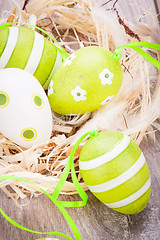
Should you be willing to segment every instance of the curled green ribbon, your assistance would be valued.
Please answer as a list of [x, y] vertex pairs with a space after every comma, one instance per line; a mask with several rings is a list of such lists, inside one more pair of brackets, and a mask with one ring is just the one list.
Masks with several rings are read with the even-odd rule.
[[129, 47], [134, 50], [142, 56], [152, 64], [159, 69], [160, 69], [160, 62], [158, 61], [146, 52], [140, 48], [138, 47], [145, 47], [157, 50], [160, 50], [160, 44], [152, 43], [148, 42], [144, 42], [143, 41], [139, 42], [131, 42], [116, 48], [114, 53], [113, 57], [116, 61], [120, 59], [121, 55], [121, 52], [124, 47]]
[[[71, 228], [76, 240], [82, 240], [79, 232], [74, 222], [68, 213], [64, 208], [65, 207], [81, 207], [86, 205], [88, 198], [87, 194], [85, 192], [81, 186], [77, 178], [74, 167], [74, 155], [77, 148], [83, 139], [87, 137], [89, 134], [92, 138], [100, 133], [96, 130], [93, 130], [86, 133], [80, 138], [78, 140], [74, 146], [72, 150], [69, 158], [65, 168], [61, 177], [52, 195], [51, 195], [44, 190], [43, 189], [32, 182], [20, 177], [12, 176], [2, 176], [0, 177], [0, 181], [9, 180], [13, 180], [22, 181], [30, 184], [35, 186], [43, 192], [58, 208], [61, 212]], [[82, 201], [58, 201], [57, 199], [65, 182], [70, 171], [71, 169], [71, 172], [72, 180], [77, 191], [82, 199]], [[39, 234], [56, 235], [63, 237], [69, 240], [73, 240], [73, 239], [62, 233], [56, 232], [41, 232], [33, 230], [32, 230], [21, 225], [14, 221], [7, 215], [6, 215], [4, 211], [0, 208], [0, 212], [5, 218], [8, 221], [13, 225], [23, 230], [33, 233]]]
[[68, 161], [62, 175], [60, 180], [57, 185], [52, 195], [55, 199], [57, 199], [66, 180], [69, 172], [71, 168], [71, 174], [72, 180], [74, 184], [76, 187], [76, 189], [82, 199], [82, 201], [69, 201], [71, 202], [65, 201], [58, 201], [65, 207], [81, 207], [86, 205], [88, 198], [88, 197], [81, 186], [77, 178], [74, 168], [74, 164], [73, 160], [75, 152], [77, 148], [84, 138], [86, 138], [89, 134], [92, 138], [100, 133], [96, 130], [91, 130], [86, 133], [81, 137], [78, 140], [74, 146], [72, 150]]
[[44, 33], [52, 39], [58, 46], [58, 48], [55, 44], [55, 46], [57, 49], [61, 54], [63, 59], [65, 60], [69, 55], [61, 46], [57, 40], [50, 34], [46, 31], [39, 27], [31, 24], [26, 23], [14, 22], [9, 22], [11, 23], [6, 23], [1, 25], [0, 27], [0, 31], [2, 29], [6, 29], [10, 27], [12, 27], [10, 26], [14, 24], [18, 25], [16, 24], [22, 25], [26, 25], [32, 27], [33, 27], [38, 30]]
[[[10, 176], [1, 176], [0, 179], [0, 181], [8, 180], [15, 180], [25, 182], [35, 186], [39, 189], [52, 200], [52, 201], [59, 209], [67, 221], [73, 232], [76, 238], [77, 239], [81, 240], [81, 237], [76, 226], [73, 221], [69, 214], [67, 212], [58, 201], [53, 198], [52, 197], [52, 196], [40, 187], [39, 187], [35, 184], [33, 182], [29, 181], [26, 179], [20, 177]], [[33, 230], [32, 230], [21, 225], [12, 220], [8, 215], [6, 215], [4, 211], [0, 208], [0, 212], [8, 222], [9, 222], [16, 227], [21, 229], [32, 233], [41, 234], [56, 235], [61, 236], [69, 240], [73, 240], [73, 239], [62, 233], [56, 232], [41, 232]]]

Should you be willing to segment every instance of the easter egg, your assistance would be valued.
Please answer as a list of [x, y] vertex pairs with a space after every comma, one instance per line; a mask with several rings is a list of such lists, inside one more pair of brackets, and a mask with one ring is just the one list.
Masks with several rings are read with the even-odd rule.
[[57, 113], [65, 115], [70, 114], [83, 114], [87, 112], [91, 112], [101, 107], [110, 101], [118, 92], [121, 86], [123, 77], [121, 64], [113, 58], [113, 54], [109, 51], [103, 48], [95, 46], [90, 47], [85, 47], [80, 49], [76, 51], [66, 59], [56, 71], [51, 80], [48, 91], [48, 96], [51, 107]]
[[0, 70], [0, 132], [6, 137], [17, 144], [26, 148], [31, 147], [34, 143], [38, 143], [42, 142], [49, 141], [51, 135], [52, 129], [52, 118], [51, 109], [48, 100], [47, 96], [42, 87], [35, 77], [26, 71], [21, 69], [15, 68], [10, 68], [6, 69]]
[[85, 144], [80, 154], [80, 160], [79, 162], [80, 172], [83, 179], [92, 193], [101, 201], [109, 207], [119, 212], [126, 214], [134, 214], [139, 212], [145, 208], [149, 200], [151, 188], [150, 176], [148, 167], [144, 156], [138, 145], [128, 136], [119, 132], [110, 131], [106, 132], [102, 132], [98, 135], [89, 139]]
[[56, 69], [58, 68], [62, 61], [61, 55], [55, 46], [51, 42], [35, 31], [24, 27], [10, 27], [0, 32], [0, 69], [9, 68], [18, 68], [23, 69], [31, 73], [40, 83], [44, 89], [47, 89], [52, 76]]

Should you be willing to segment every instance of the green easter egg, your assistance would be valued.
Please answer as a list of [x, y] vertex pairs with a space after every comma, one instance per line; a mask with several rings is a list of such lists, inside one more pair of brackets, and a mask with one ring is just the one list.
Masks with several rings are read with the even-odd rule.
[[53, 74], [62, 62], [62, 58], [60, 54], [54, 45], [40, 34], [30, 29], [23, 27], [10, 27], [0, 32], [0, 69], [9, 68], [19, 68], [27, 71], [31, 73], [40, 82], [44, 89], [47, 89], [50, 81]]
[[107, 132], [103, 132], [96, 136], [88, 140], [84, 146], [80, 154], [80, 160], [79, 162], [80, 172], [84, 181], [87, 185], [93, 194], [101, 201], [109, 207], [119, 212], [126, 214], [134, 214], [139, 212], [143, 210], [146, 206], [149, 200], [151, 188], [150, 177], [148, 166], [144, 156], [142, 152], [136, 143], [129, 137], [119, 132], [109, 131]]
[[48, 95], [51, 107], [54, 111], [60, 114], [83, 114], [87, 112], [91, 112], [103, 106], [118, 93], [122, 83], [122, 76], [123, 78], [122, 68], [119, 61], [114, 60], [113, 55], [110, 51], [100, 47], [93, 46], [91, 47], [85, 47], [80, 49], [76, 51], [65, 60], [57, 70], [53, 76], [49, 86]]

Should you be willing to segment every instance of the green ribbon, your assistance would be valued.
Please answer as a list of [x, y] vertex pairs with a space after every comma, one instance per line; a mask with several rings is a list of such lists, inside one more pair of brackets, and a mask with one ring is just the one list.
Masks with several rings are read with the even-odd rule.
[[0, 26], [0, 30], [2, 29], [6, 29], [10, 27], [10, 26], [14, 24], [15, 26], [15, 24], [24, 25], [30, 26], [35, 28], [40, 31], [44, 33], [52, 39], [58, 46], [58, 47], [55, 45], [54, 45], [61, 54], [63, 59], [65, 60], [69, 55], [61, 46], [57, 40], [50, 34], [46, 31], [39, 27], [31, 24], [25, 23], [15, 22], [12, 22], [3, 24]]
[[74, 168], [74, 162], [73, 160], [75, 152], [77, 148], [83, 139], [87, 137], [88, 133], [92, 138], [100, 133], [96, 130], [91, 130], [93, 131], [89, 131], [86, 133], [81, 137], [78, 140], [74, 146], [72, 150], [68, 161], [61, 177], [52, 195], [55, 199], [57, 199], [68, 176], [68, 174], [71, 168], [71, 174], [72, 180], [75, 186], [78, 193], [82, 199], [82, 201], [69, 201], [71, 202], [65, 201], [58, 201], [65, 207], [81, 207], [86, 205], [88, 198], [88, 197], [81, 186], [77, 178]]
[[[92, 138], [100, 133], [96, 130], [93, 130], [86, 133], [77, 141], [72, 150], [69, 158], [65, 168], [61, 177], [52, 195], [51, 195], [44, 190], [43, 189], [32, 182], [20, 177], [12, 176], [2, 176], [0, 177], [0, 181], [9, 180], [15, 180], [25, 182], [37, 187], [39, 189], [56, 205], [61, 212], [71, 228], [76, 240], [82, 240], [79, 232], [75, 224], [70, 216], [64, 208], [65, 207], [78, 207], [85, 206], [89, 197], [87, 195], [81, 186], [77, 178], [74, 167], [74, 155], [77, 148], [83, 139], [87, 137], [89, 134]], [[57, 199], [65, 182], [70, 171], [71, 169], [71, 172], [72, 180], [77, 191], [82, 199], [82, 201], [58, 201]], [[41, 232], [33, 230], [32, 230], [21, 225], [12, 220], [8, 215], [6, 215], [4, 211], [0, 208], [0, 212], [5, 218], [8, 221], [13, 225], [23, 230], [33, 233], [39, 234], [56, 235], [63, 237], [69, 240], [73, 240], [73, 239], [62, 233], [56, 232]]]
[[157, 50], [160, 50], [160, 44], [158, 44], [147, 42], [131, 42], [116, 48], [114, 53], [113, 57], [116, 61], [120, 59], [121, 55], [121, 52], [124, 47], [129, 47], [134, 50], [142, 56], [156, 67], [159, 69], [160, 69], [160, 62], [158, 61], [146, 52], [140, 48], [138, 47], [145, 47]]
[[[33, 182], [29, 181], [26, 179], [20, 177], [10, 176], [1, 176], [0, 179], [0, 181], [9, 180], [15, 180], [25, 182], [35, 186], [39, 189], [52, 200], [52, 201], [59, 209], [67, 221], [73, 232], [76, 238], [81, 240], [81, 238], [77, 228], [69, 214], [67, 212], [58, 201], [53, 198], [52, 197], [52, 196], [40, 187], [39, 187], [35, 184]], [[69, 240], [73, 240], [73, 239], [62, 233], [56, 232], [41, 232], [33, 230], [32, 230], [21, 225], [12, 220], [8, 215], [6, 215], [4, 211], [0, 208], [0, 213], [4, 216], [6, 220], [16, 227], [26, 231], [38, 234], [42, 234], [55, 235], [61, 236]]]

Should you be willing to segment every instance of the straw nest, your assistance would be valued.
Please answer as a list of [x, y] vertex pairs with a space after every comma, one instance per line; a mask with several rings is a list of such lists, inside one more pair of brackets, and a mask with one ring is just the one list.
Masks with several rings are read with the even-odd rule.
[[[151, 132], [151, 137], [155, 137], [154, 133], [160, 126], [156, 120], [160, 113], [160, 73], [142, 57], [132, 50], [127, 48], [122, 51], [121, 62], [124, 73], [123, 85], [117, 96], [111, 100], [109, 104], [92, 113], [88, 113], [80, 116], [63, 116], [53, 113], [53, 134], [49, 142], [38, 144], [26, 150], [18, 146], [0, 134], [0, 175], [23, 177], [33, 182], [50, 193], [52, 193], [63, 171], [74, 143], [82, 134], [91, 129], [97, 129], [100, 131], [111, 130], [115, 130], [123, 132], [127, 134], [138, 143], [139, 145], [146, 133]], [[132, 26], [132, 30], [126, 25], [115, 10], [106, 10], [98, 5], [92, 0], [79, 0], [75, 1], [59, 0], [44, 0], [46, 1], [33, 0], [26, 5], [22, 11], [16, 7], [7, 18], [2, 17], [0, 24], [15, 21], [32, 23], [44, 29], [53, 35], [66, 50], [67, 52], [71, 53], [79, 48], [92, 45], [97, 45], [108, 49], [113, 52], [115, 48], [130, 41], [135, 41], [140, 40], [158, 43], [159, 39], [159, 29], [154, 26], [149, 26], [142, 24], [136, 26]], [[28, 193], [37, 196], [40, 192], [33, 186], [31, 186], [26, 183], [13, 180], [0, 181], [0, 187], [6, 194], [17, 202], [18, 198], [25, 198]], [[71, 181], [69, 176], [62, 190], [61, 194], [72, 194], [76, 193], [75, 187]], [[82, 145], [80, 145], [75, 155], [75, 167], [78, 178], [85, 191], [87, 187], [83, 182], [79, 173], [78, 164], [78, 159]], [[160, 56], [158, 52], [153, 52], [154, 56], [159, 59]], [[8, 184], [10, 188], [5, 188]]]

